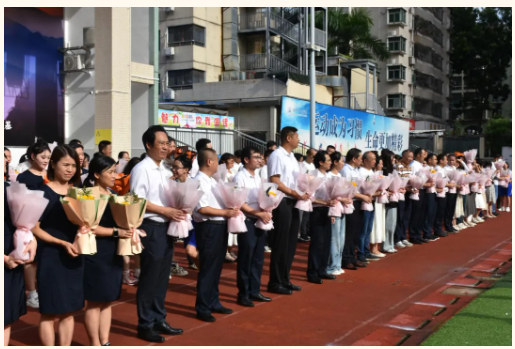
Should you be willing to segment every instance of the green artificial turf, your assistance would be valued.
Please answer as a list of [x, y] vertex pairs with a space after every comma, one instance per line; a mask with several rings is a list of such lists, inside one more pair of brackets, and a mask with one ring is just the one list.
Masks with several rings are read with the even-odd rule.
[[428, 338], [422, 345], [429, 346], [456, 346], [460, 345], [495, 346], [511, 346], [512, 342], [512, 271], [493, 285], [491, 289], [483, 293], [453, 317], [446, 323], [435, 333]]

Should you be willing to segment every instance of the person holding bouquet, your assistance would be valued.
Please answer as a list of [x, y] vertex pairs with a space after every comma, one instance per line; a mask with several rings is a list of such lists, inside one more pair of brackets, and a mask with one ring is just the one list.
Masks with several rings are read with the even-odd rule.
[[237, 275], [238, 297], [237, 303], [243, 306], [250, 307], [254, 306], [253, 301], [264, 302], [270, 302], [271, 298], [263, 296], [260, 292], [261, 278], [264, 261], [264, 249], [266, 242], [266, 238], [265, 231], [254, 226], [259, 219], [266, 224], [270, 222], [271, 218], [271, 213], [260, 209], [258, 200], [259, 190], [263, 190], [261, 179], [256, 174], [256, 170], [260, 164], [261, 155], [257, 149], [253, 147], [247, 147], [242, 150], [242, 160], [243, 168], [234, 176], [234, 181], [239, 187], [251, 189], [248, 194], [247, 201], [241, 208], [246, 217], [245, 223], [248, 231], [244, 233], [237, 234], [239, 254], [237, 264]]
[[[385, 231], [384, 235], [385, 237], [383, 245], [383, 250], [388, 253], [394, 253], [398, 251], [394, 247], [394, 241], [397, 222], [399, 201], [390, 200], [389, 203], [385, 204]], [[387, 149], [383, 149], [381, 153], [381, 158], [383, 165], [383, 175], [388, 176], [394, 172], [394, 164], [395, 154], [391, 151]], [[404, 196], [406, 189], [402, 187], [397, 191], [400, 195]], [[398, 181], [401, 181], [400, 177]]]
[[437, 192], [441, 192], [441, 189], [436, 189], [436, 182], [437, 173], [436, 169], [437, 161], [437, 154], [429, 153], [426, 158], [427, 165], [424, 169], [424, 174], [429, 178], [431, 182], [430, 186], [426, 188], [425, 203], [425, 208], [424, 212], [427, 214], [423, 214], [425, 218], [423, 228], [422, 230], [423, 234], [423, 240], [431, 241], [435, 241], [439, 239], [439, 237], [435, 236], [433, 232], [433, 227], [436, 216], [437, 211], [436, 198]]
[[[426, 192], [423, 188], [415, 192], [418, 193], [419, 198], [418, 200], [410, 199], [412, 208], [409, 226], [409, 241], [413, 244], [418, 244], [427, 243], [430, 241], [422, 238], [422, 233], [425, 223], [426, 211], [425, 196]], [[418, 175], [423, 173], [421, 171], [424, 167], [423, 162], [424, 162], [428, 152], [422, 148], [417, 148], [414, 152], [414, 160], [411, 164], [412, 171], [412, 175]], [[431, 187], [433, 183], [429, 181], [424, 184], [425, 189]]]
[[[121, 294], [122, 281], [123, 259], [117, 252], [118, 238], [131, 238], [133, 232], [117, 228], [109, 205], [107, 205], [99, 224], [94, 230], [97, 246], [97, 253], [85, 256], [84, 285], [84, 297], [88, 301], [85, 316], [85, 325], [91, 346], [109, 345], [109, 335], [111, 323], [111, 302], [118, 300]], [[115, 170], [115, 160], [105, 155], [99, 155], [92, 160], [86, 183], [94, 183], [93, 187], [98, 187], [100, 194], [110, 195], [114, 193], [108, 189], [114, 185], [116, 175]]]
[[[337, 201], [331, 199], [324, 183], [314, 192], [313, 210], [311, 216], [312, 221], [317, 223], [312, 226], [312, 237], [309, 248], [307, 273], [308, 282], [318, 284], [323, 284], [322, 279], [335, 279], [336, 275], [327, 274], [326, 270], [331, 248], [331, 226], [332, 220], [329, 214], [329, 207], [335, 205]], [[311, 174], [319, 178], [326, 179], [332, 163], [330, 155], [325, 151], [318, 151], [314, 158], [314, 163], [317, 170]]]
[[39, 290], [39, 310], [41, 314], [39, 332], [43, 346], [55, 346], [55, 337], [54, 322], [58, 319], [58, 326], [59, 344], [63, 346], [71, 345], [74, 329], [74, 320], [73, 313], [84, 308], [84, 256], [79, 254], [73, 243], [77, 233], [77, 226], [70, 222], [67, 217], [60, 199], [67, 195], [70, 182], [76, 182], [80, 177], [78, 156], [74, 149], [65, 144], [55, 148], [51, 156], [48, 171], [49, 183], [42, 187], [45, 197], [50, 201], [40, 220], [33, 231], [39, 242], [38, 255], [37, 283]]
[[277, 183], [279, 191], [283, 192], [285, 196], [282, 200], [280, 205], [272, 212], [272, 218], [274, 222], [274, 229], [269, 234], [269, 242], [272, 250], [270, 264], [270, 279], [268, 285], [268, 291], [273, 293], [284, 294], [292, 294], [292, 291], [300, 291], [301, 287], [290, 283], [290, 271], [295, 254], [300, 223], [300, 211], [295, 207], [297, 200], [307, 200], [311, 196], [307, 193], [301, 195], [295, 190], [296, 186], [296, 177], [295, 173], [299, 174], [299, 165], [292, 151], [297, 148], [299, 141], [299, 136], [296, 128], [288, 126], [281, 129], [281, 146], [275, 151], [271, 155], [268, 161], [268, 174], [272, 183]]
[[170, 207], [165, 191], [168, 180], [166, 170], [163, 161], [168, 155], [169, 142], [165, 129], [161, 126], [154, 125], [148, 128], [143, 135], [142, 139], [146, 152], [145, 158], [132, 170], [130, 178], [131, 189], [134, 194], [147, 200], [147, 206], [145, 216], [142, 224], [139, 228], [147, 234], [140, 240], [144, 248], [140, 256], [141, 272], [137, 294], [138, 324], [138, 338], [151, 342], [163, 343], [164, 339], [160, 334], [178, 335], [183, 333], [182, 329], [172, 328], [166, 321], [165, 297], [167, 292], [174, 244], [172, 237], [167, 235], [169, 220], [181, 221], [186, 218], [185, 212]]
[[499, 193], [500, 201], [500, 206], [499, 211], [511, 212], [510, 211], [512, 192], [512, 172], [509, 168], [508, 162], [505, 162], [502, 170], [498, 176], [500, 180], [498, 189]]
[[[446, 231], [457, 231], [461, 230], [456, 221], [453, 222], [454, 214], [456, 210], [457, 200], [458, 199], [456, 177], [459, 177], [459, 173], [456, 167], [456, 156], [451, 153], [447, 155], [447, 164], [444, 168], [445, 174], [449, 177], [450, 181], [449, 191], [447, 194], [447, 203], [444, 216], [444, 224]], [[450, 176], [449, 173], [453, 173]], [[451, 185], [454, 184], [454, 186]]]
[[[408, 247], [413, 247], [412, 243], [408, 241], [407, 232], [409, 227], [412, 210], [412, 202], [409, 198], [412, 189], [409, 185], [405, 187], [404, 200], [399, 200], [397, 210], [397, 222], [394, 235], [395, 247], [402, 249]], [[407, 178], [412, 174], [412, 169], [410, 165], [413, 160], [413, 152], [408, 149], [402, 152], [402, 156], [397, 165], [397, 171], [400, 177]]]
[[[433, 226], [434, 235], [438, 237], [446, 237], [450, 233], [455, 233], [459, 230], [456, 230], [451, 227], [451, 229], [446, 231], [443, 230], [444, 221], [448, 198], [445, 192], [446, 188], [451, 188], [455, 186], [453, 184], [447, 183], [444, 188], [439, 188], [438, 184], [436, 189], [438, 193], [436, 197], [436, 212], [434, 221]], [[439, 154], [437, 157], [437, 164], [435, 168], [437, 173], [441, 175], [441, 179], [449, 179], [444, 169], [447, 165], [447, 156], [444, 154]], [[437, 180], [438, 183], [441, 180]]]
[[216, 195], [214, 189], [218, 183], [212, 178], [218, 169], [218, 161], [216, 151], [210, 148], [204, 148], [199, 151], [197, 156], [199, 168], [199, 172], [195, 178], [200, 182], [200, 190], [204, 193], [193, 213], [193, 218], [196, 223], [196, 241], [199, 252], [200, 268], [197, 285], [197, 294], [195, 307], [198, 319], [207, 322], [213, 322], [217, 320], [211, 313], [232, 314], [232, 310], [221, 305], [219, 298], [219, 284], [228, 242], [228, 230], [226, 218], [237, 217], [240, 213], [240, 209], [226, 209]]

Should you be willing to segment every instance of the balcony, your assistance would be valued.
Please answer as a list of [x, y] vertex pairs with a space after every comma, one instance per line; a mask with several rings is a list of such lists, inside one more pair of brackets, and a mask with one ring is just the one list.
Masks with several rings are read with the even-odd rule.
[[[327, 36], [325, 31], [318, 29], [315, 28], [315, 44], [325, 50], [326, 48], [327, 50]], [[309, 29], [308, 34], [308, 39], [307, 41], [311, 42], [311, 32]]]
[[283, 72], [300, 73], [300, 70], [296, 67], [289, 63], [272, 54], [261, 53], [263, 54], [248, 54], [239, 56], [240, 67], [241, 71], [254, 71], [265, 70], [268, 72]]
[[[273, 13], [266, 10], [262, 12], [241, 14], [239, 16], [239, 32], [245, 32], [260, 31], [264, 30], [268, 27], [273, 32], [287, 39], [296, 44], [299, 42], [299, 25], [291, 22], [274, 13]], [[270, 19], [270, 24], [267, 23], [268, 15]]]
[[362, 111], [371, 112], [376, 114], [385, 115], [382, 107], [375, 95], [368, 93], [362, 92], [364, 93], [352, 93], [348, 102], [350, 109], [358, 110]]

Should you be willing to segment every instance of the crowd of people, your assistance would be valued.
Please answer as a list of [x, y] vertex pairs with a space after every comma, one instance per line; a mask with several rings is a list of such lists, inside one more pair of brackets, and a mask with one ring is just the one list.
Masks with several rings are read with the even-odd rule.
[[[33, 232], [36, 238], [26, 248], [31, 251], [29, 260], [18, 260], [9, 254], [14, 248], [13, 235], [16, 228], [12, 222], [8, 202], [4, 194], [4, 264], [5, 276], [4, 345], [9, 345], [11, 325], [27, 312], [27, 306], [38, 309], [41, 314], [39, 334], [43, 345], [56, 345], [54, 325], [58, 321], [58, 344], [71, 345], [74, 329], [73, 313], [85, 307], [85, 325], [91, 345], [108, 345], [112, 312], [110, 304], [120, 298], [122, 284], [137, 285], [138, 337], [150, 342], [164, 342], [164, 335], [180, 335], [184, 331], [170, 326], [166, 319], [165, 298], [172, 275], [183, 276], [188, 272], [173, 260], [175, 243], [184, 243], [190, 269], [198, 270], [195, 310], [199, 321], [216, 322], [215, 314], [232, 314], [232, 310], [221, 304], [219, 297], [219, 282], [224, 263], [237, 263], [237, 304], [252, 308], [256, 302], [272, 302], [260, 290], [265, 253], [270, 252], [268, 293], [290, 295], [302, 289], [290, 281], [290, 273], [298, 242], [310, 244], [306, 269], [307, 282], [316, 284], [335, 279], [347, 270], [358, 270], [402, 249], [435, 241], [494, 218], [511, 207], [511, 171], [499, 155], [492, 161], [477, 158], [469, 159], [462, 153], [434, 154], [420, 148], [397, 155], [389, 150], [364, 151], [354, 148], [343, 154], [331, 146], [324, 150], [309, 149], [304, 155], [294, 153], [300, 143], [297, 129], [288, 126], [282, 129], [280, 146], [271, 140], [263, 152], [251, 146], [231, 153], [217, 154], [209, 139], [198, 139], [195, 154], [181, 154], [174, 141], [161, 126], [152, 126], [141, 136], [146, 153], [132, 159], [127, 151], [119, 152], [117, 161], [112, 158], [112, 144], [108, 141], [99, 142], [99, 151], [90, 158], [80, 140], [72, 140], [66, 145], [50, 145], [40, 139], [29, 147], [16, 169], [10, 169], [11, 151], [4, 147], [4, 190], [13, 181], [25, 184], [28, 189], [42, 191], [49, 202]], [[98, 188], [100, 193], [108, 195], [133, 193], [148, 201], [141, 229], [147, 235], [140, 238], [144, 248], [141, 254], [130, 257], [117, 255], [117, 240], [131, 238], [135, 232], [117, 227], [108, 205], [95, 232], [98, 253], [91, 255], [80, 255], [73, 243], [78, 229], [66, 216], [61, 201], [70, 186]], [[193, 228], [182, 241], [167, 235], [169, 222], [187, 220], [187, 213], [171, 206], [165, 193], [170, 181], [184, 183], [193, 179], [198, 181], [202, 196], [193, 213]], [[463, 175], [488, 173], [490, 177], [483, 188], [476, 182], [461, 184], [450, 181], [440, 188], [431, 178], [421, 186], [412, 185], [412, 179], [422, 176], [426, 170], [439, 174], [442, 179], [458, 171]], [[215, 191], [218, 181], [235, 183], [239, 188], [248, 188], [247, 200], [240, 208], [226, 207]], [[377, 190], [371, 194], [359, 185], [378, 175], [409, 178], [399, 190]], [[265, 182], [274, 184], [284, 196], [272, 213], [259, 206], [258, 192]], [[330, 197], [324, 187], [333, 178], [344, 178], [358, 187], [353, 197], [339, 198]], [[298, 179], [302, 173], [321, 180], [321, 186], [313, 193], [299, 190]], [[227, 220], [243, 214], [247, 233], [229, 234]], [[333, 214], [331, 209], [340, 204], [354, 208], [346, 213]], [[298, 210], [298, 201], [312, 201], [312, 210]], [[269, 232], [259, 228], [258, 221], [274, 224]], [[379, 200], [383, 197], [402, 197], [397, 200]]]

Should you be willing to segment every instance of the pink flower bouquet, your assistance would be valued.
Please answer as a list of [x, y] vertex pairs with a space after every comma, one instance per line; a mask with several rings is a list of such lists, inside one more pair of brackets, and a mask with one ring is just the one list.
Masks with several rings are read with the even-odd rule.
[[377, 176], [377, 180], [379, 184], [378, 190], [382, 191], [381, 195], [376, 198], [376, 202], [379, 203], [384, 204], [389, 203], [388, 194], [387, 190], [392, 182], [393, 178], [390, 174], [388, 177], [381, 174]]
[[28, 253], [24, 253], [26, 247], [34, 238], [31, 230], [35, 227], [48, 204], [49, 200], [44, 197], [44, 192], [28, 190], [25, 184], [15, 182], [5, 189], [10, 210], [12, 222], [16, 229], [14, 236], [14, 249], [9, 255], [20, 260], [29, 260], [32, 256]]
[[499, 171], [502, 171], [504, 167], [505, 161], [501, 160], [494, 162], [494, 164], [495, 168]]
[[350, 188], [348, 185], [349, 182], [344, 178], [340, 177], [333, 177], [326, 180], [325, 185], [328, 195], [332, 200], [336, 200], [338, 201], [336, 205], [329, 208], [328, 216], [335, 217], [340, 217], [343, 213], [343, 205], [339, 200], [343, 199]]
[[[277, 190], [277, 184], [264, 182], [258, 192], [258, 200], [259, 206], [262, 210], [270, 213], [276, 208], [277, 208], [285, 194]], [[255, 224], [256, 227], [260, 229], [266, 231], [271, 231], [274, 227], [272, 219], [268, 223], [264, 223], [260, 218]]]
[[436, 193], [436, 190], [435, 183], [438, 176], [438, 172], [436, 170], [429, 167], [425, 167], [420, 170], [420, 173], [424, 174], [427, 178], [429, 182], [430, 181], [434, 183], [433, 184], [431, 187], [427, 188], [427, 193]]
[[[459, 179], [463, 176], [462, 172], [456, 169], [452, 169], [452, 170], [445, 170], [447, 177], [449, 177], [449, 183], [452, 184], [457, 184]], [[457, 192], [456, 187], [452, 188], [450, 188], [449, 191], [450, 194], [453, 194]]]
[[480, 192], [478, 184], [479, 178], [480, 180], [481, 175], [477, 173], [472, 173], [467, 176], [470, 184], [470, 191], [475, 193], [479, 193]]
[[476, 157], [477, 153], [477, 149], [471, 149], [473, 150], [465, 151], [464, 153], [465, 159], [466, 159], [468, 164], [471, 164], [474, 160]]
[[487, 168], [485, 169], [484, 170], [484, 175], [486, 176], [487, 180], [485, 184], [485, 187], [488, 187], [492, 185], [494, 173], [496, 172], [496, 170], [492, 168]]
[[414, 175], [410, 175], [409, 180], [410, 185], [412, 188], [417, 190], [417, 192], [413, 193], [410, 194], [410, 199], [417, 201], [419, 200], [419, 192], [423, 187], [424, 185], [428, 180], [426, 176], [422, 174], [422, 175], [418, 176]]
[[[372, 196], [378, 189], [381, 183], [378, 179], [377, 176], [372, 176], [368, 178], [370, 179], [364, 181], [361, 186], [361, 190], [363, 194]], [[367, 211], [373, 211], [374, 207], [373, 203], [368, 203], [363, 201], [361, 207], [362, 210]]]
[[399, 190], [404, 187], [409, 179], [410, 178], [406, 178], [400, 177], [397, 171], [393, 171], [391, 178], [391, 182], [389, 187], [389, 191], [392, 192], [392, 193], [389, 199], [390, 202], [398, 202], [399, 200], [403, 201], [405, 196], [401, 193], [399, 193]]
[[473, 174], [462, 173], [462, 175], [458, 180], [457, 184], [461, 186], [463, 188], [461, 188], [459, 193], [462, 195], [466, 195], [470, 193], [470, 185], [468, 185], [474, 181], [475, 181], [475, 176], [471, 175]]
[[[240, 209], [242, 205], [246, 202], [249, 190], [248, 188], [238, 187], [236, 183], [231, 182], [225, 183], [220, 179], [216, 187], [215, 187], [217, 192], [225, 207], [229, 208], [233, 208]], [[243, 233], [248, 231], [245, 224], [245, 217], [240, 210], [238, 216], [229, 218], [228, 221], [228, 233]]]
[[168, 185], [165, 190], [171, 207], [175, 209], [183, 211], [186, 215], [186, 219], [179, 221], [171, 221], [168, 228], [167, 235], [179, 238], [185, 238], [189, 236], [189, 231], [193, 230], [192, 219], [191, 215], [195, 207], [198, 203], [204, 193], [203, 191], [199, 190], [199, 180], [188, 178], [184, 183], [171, 180], [168, 181]]
[[488, 180], [488, 178], [486, 175], [482, 174], [479, 175], [478, 183], [479, 187], [477, 192], [480, 193], [484, 193], [485, 191], [485, 185]]
[[323, 184], [324, 178], [314, 177], [307, 173], [299, 173], [297, 179], [297, 187], [301, 194], [307, 193], [310, 197], [308, 200], [298, 200], [294, 207], [302, 211], [311, 212], [313, 211], [312, 202], [314, 199], [314, 194], [318, 188]]
[[440, 173], [436, 180], [436, 188], [441, 189], [442, 189], [442, 191], [437, 193], [437, 195], [436, 196], [440, 198], [445, 198], [446, 194], [445, 190], [446, 188], [447, 183], [448, 185], [449, 179], [447, 178], [443, 178], [443, 177]]
[[509, 169], [505, 170], [501, 170], [499, 177], [502, 179], [499, 179], [499, 186], [506, 188], [509, 186], [510, 174], [510, 173]]

